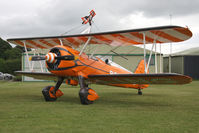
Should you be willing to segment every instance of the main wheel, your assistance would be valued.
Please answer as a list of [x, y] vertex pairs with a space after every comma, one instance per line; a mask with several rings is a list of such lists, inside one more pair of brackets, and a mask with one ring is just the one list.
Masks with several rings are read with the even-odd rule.
[[95, 91], [90, 88], [86, 88], [88, 87], [84, 88], [80, 89], [80, 90], [79, 94], [81, 103], [85, 105], [91, 104], [96, 100], [99, 98], [99, 97]]
[[57, 98], [51, 94], [53, 93], [49, 92], [52, 91], [54, 88], [54, 86], [48, 86], [44, 88], [43, 87], [42, 93], [44, 97], [45, 100], [48, 101], [56, 101]]

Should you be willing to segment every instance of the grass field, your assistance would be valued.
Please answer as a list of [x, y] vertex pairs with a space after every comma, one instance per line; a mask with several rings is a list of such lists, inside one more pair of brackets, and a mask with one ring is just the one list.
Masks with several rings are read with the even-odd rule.
[[0, 82], [0, 133], [41, 133], [74, 133], [78, 132], [85, 133], [158, 133], [199, 133], [199, 81], [195, 81], [187, 85], [169, 86], [157, 85], [151, 86], [143, 91], [143, 96], [138, 95], [136, 90], [114, 87], [94, 85], [90, 86], [99, 94], [100, 99], [91, 105], [81, 105], [78, 96], [79, 87], [70, 87], [64, 84], [60, 87], [66, 95], [63, 96], [55, 102], [45, 102], [41, 93], [42, 88], [48, 85], [54, 85], [54, 82]]

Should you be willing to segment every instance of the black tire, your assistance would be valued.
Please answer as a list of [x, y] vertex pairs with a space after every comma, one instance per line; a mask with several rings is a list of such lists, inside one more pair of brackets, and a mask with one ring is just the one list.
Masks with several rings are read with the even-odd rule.
[[48, 101], [56, 101], [57, 98], [54, 98], [50, 97], [49, 91], [51, 87], [54, 87], [52, 86], [48, 86], [44, 88], [43, 87], [42, 93], [44, 97], [45, 100]]
[[80, 97], [81, 104], [86, 105], [92, 104], [94, 102], [89, 100], [88, 101], [87, 97], [89, 93], [88, 94], [88, 90], [91, 88], [83, 88], [85, 89], [80, 89], [79, 95]]
[[140, 90], [138, 90], [138, 95], [142, 95], [142, 91]]

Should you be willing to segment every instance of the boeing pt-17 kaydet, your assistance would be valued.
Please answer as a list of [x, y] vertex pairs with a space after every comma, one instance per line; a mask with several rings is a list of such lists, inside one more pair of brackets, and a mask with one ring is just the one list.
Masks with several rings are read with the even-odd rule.
[[[35, 61], [46, 60], [46, 66], [49, 72], [17, 71], [17, 73], [23, 75], [40, 79], [53, 80], [57, 80], [56, 86], [49, 86], [45, 87], [42, 91], [44, 97], [46, 101], [54, 101], [63, 94], [59, 88], [61, 84], [65, 81], [68, 85], [80, 85], [79, 97], [82, 104], [90, 104], [94, 102], [99, 97], [95, 91], [88, 86], [91, 84], [98, 84], [131, 88], [138, 89], [138, 94], [142, 94], [142, 89], [148, 87], [148, 84], [186, 84], [191, 82], [193, 80], [188, 76], [171, 73], [159, 73], [149, 74], [148, 71], [148, 65], [147, 65], [150, 61], [152, 51], [150, 55], [148, 63], [146, 62], [145, 57], [145, 44], [153, 44], [151, 51], [156, 44], [157, 43], [161, 44], [164, 43], [179, 42], [184, 41], [192, 37], [192, 33], [189, 29], [185, 27], [173, 26], [165, 26], [146, 28], [107, 32], [95, 33], [91, 33], [89, 32], [92, 25], [92, 19], [97, 14], [92, 10], [89, 15], [82, 18], [83, 22], [81, 23], [84, 24], [89, 23], [88, 33], [79, 34], [75, 35], [68, 35], [45, 37], [23, 38], [8, 39], [8, 42], [27, 48], [39, 49], [51, 49], [45, 56], [35, 56], [31, 57], [31, 61]], [[95, 44], [104, 45], [118, 46], [139, 45], [144, 45], [144, 59], [140, 61], [134, 73], [107, 59], [102, 58], [93, 56], [95, 54], [87, 55], [84, 52], [88, 44], [91, 45]], [[78, 51], [74, 49], [79, 47], [82, 46], [82, 50]]]

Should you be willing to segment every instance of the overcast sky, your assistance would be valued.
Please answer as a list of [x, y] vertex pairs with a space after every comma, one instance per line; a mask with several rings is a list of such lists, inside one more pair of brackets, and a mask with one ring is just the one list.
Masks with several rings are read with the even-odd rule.
[[[27, 37], [40, 36], [59, 35], [71, 29], [71, 28], [81, 26], [81, 17], [87, 15], [90, 10], [94, 9], [97, 15], [95, 16], [94, 21], [95, 22], [94, 29], [95, 32], [100, 31], [118, 30], [127, 29], [141, 28], [155, 26], [170, 25], [171, 22], [173, 25], [188, 26], [193, 33], [193, 37], [189, 40], [182, 43], [173, 44], [173, 50], [174, 52], [182, 50], [193, 47], [199, 47], [199, 4], [199, 0], [0, 0], [0, 36], [4, 39], [16, 37]], [[168, 44], [164, 44], [163, 49], [165, 53], [169, 53]], [[170, 22], [170, 15], [172, 15], [172, 18]]]

